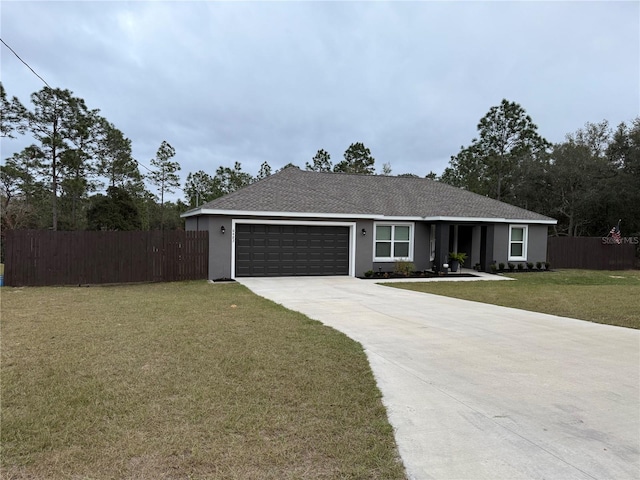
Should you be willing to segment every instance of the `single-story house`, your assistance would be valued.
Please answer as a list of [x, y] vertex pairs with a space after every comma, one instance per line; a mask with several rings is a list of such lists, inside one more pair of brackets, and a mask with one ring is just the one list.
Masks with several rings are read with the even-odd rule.
[[442, 270], [450, 251], [467, 253], [466, 268], [479, 264], [486, 271], [492, 263], [545, 262], [547, 254], [548, 226], [557, 223], [554, 219], [455, 187], [426, 178], [365, 175], [307, 171], [289, 167], [248, 186], [184, 213], [186, 230], [209, 231], [209, 279], [257, 276], [347, 275], [361, 277], [367, 271], [393, 271], [396, 260], [412, 262], [417, 270]]

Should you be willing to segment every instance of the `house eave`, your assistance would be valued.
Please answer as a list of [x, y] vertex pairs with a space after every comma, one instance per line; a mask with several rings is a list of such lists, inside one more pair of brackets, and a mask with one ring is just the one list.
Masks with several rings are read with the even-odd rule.
[[201, 208], [188, 211], [180, 215], [184, 218], [201, 215], [221, 215], [235, 217], [240, 216], [263, 217], [276, 217], [299, 218], [311, 218], [316, 217], [342, 219], [373, 219], [379, 217], [375, 215], [351, 214], [329, 213], [307, 212], [290, 212], [268, 211], [253, 211], [237, 210], [215, 209], [209, 209]]
[[553, 225], [557, 224], [557, 220], [553, 219], [532, 219], [510, 218], [488, 217], [464, 217], [442, 216], [435, 216], [431, 217], [422, 217], [421, 220], [426, 221], [431, 221], [456, 222], [490, 223], [529, 224], [538, 224]]
[[305, 218], [354, 219], [362, 219], [378, 221], [410, 221], [443, 222], [459, 223], [463, 222], [482, 223], [536, 224], [547, 225], [553, 225], [557, 224], [557, 220], [553, 219], [527, 219], [517, 218], [483, 217], [441, 216], [389, 216], [374, 214], [321, 213], [317, 212], [293, 212], [271, 211], [252, 211], [197, 208], [181, 214], [181, 218], [204, 215], [220, 215], [234, 217], [242, 216], [257, 217]]

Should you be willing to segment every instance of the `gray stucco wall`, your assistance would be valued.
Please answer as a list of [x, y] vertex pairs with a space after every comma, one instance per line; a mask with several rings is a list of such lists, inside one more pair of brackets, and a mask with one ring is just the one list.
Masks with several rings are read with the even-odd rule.
[[[232, 222], [231, 218], [218, 216], [200, 216], [198, 217], [190, 217], [185, 220], [185, 230], [209, 231], [209, 254], [208, 277], [210, 279], [231, 278], [231, 258]], [[225, 233], [221, 234], [221, 226], [225, 226]]]
[[[527, 262], [544, 262], [547, 258], [547, 247], [548, 225], [537, 225], [533, 224], [528, 226], [527, 251]], [[509, 255], [509, 232], [510, 224], [496, 224], [494, 230], [494, 248], [493, 259], [498, 263], [509, 263], [508, 257]], [[523, 263], [521, 262], [511, 262], [514, 263]]]
[[494, 227], [493, 250], [492, 258], [487, 258], [489, 265], [495, 260], [496, 264], [503, 263], [507, 264], [508, 254], [509, 228], [509, 224], [496, 224]]
[[[231, 268], [232, 258], [232, 218], [223, 216], [202, 216], [185, 218], [185, 230], [209, 231], [209, 279], [230, 278], [232, 274]], [[345, 219], [344, 222], [355, 222], [354, 236], [356, 247], [354, 266], [354, 276], [362, 276], [368, 270], [393, 271], [396, 262], [373, 262], [374, 254], [374, 222], [370, 220]], [[488, 224], [487, 229], [487, 267], [494, 260], [498, 263], [508, 263], [509, 224]], [[416, 222], [414, 232], [414, 257], [413, 262], [417, 270], [427, 270], [432, 268], [430, 258], [430, 223]], [[544, 225], [529, 225], [528, 233], [527, 262], [546, 261], [548, 227]], [[469, 267], [481, 261], [481, 225], [474, 225], [472, 233], [472, 247], [471, 258], [465, 265]], [[438, 224], [437, 234], [441, 246], [438, 254], [442, 256], [443, 262], [447, 261], [449, 241], [448, 237], [449, 227], [447, 223]], [[324, 219], [295, 219], [297, 220], [320, 221]], [[221, 226], [225, 226], [225, 235], [220, 232]], [[366, 231], [366, 235], [362, 235], [363, 227]]]
[[530, 225], [528, 231], [528, 261], [535, 263], [539, 261], [544, 263], [547, 259], [548, 225]]
[[[227, 217], [212, 217], [209, 224], [210, 238], [210, 252], [215, 252], [215, 255], [210, 255], [209, 268], [209, 274], [211, 279], [227, 278], [231, 278], [232, 273], [231, 269], [232, 247], [232, 219]], [[220, 233], [221, 226], [225, 227], [225, 234]]]
[[481, 258], [481, 231], [482, 227], [479, 225], [474, 225], [472, 231], [472, 250], [471, 255], [469, 261], [465, 265], [467, 268], [472, 267], [479, 263]]
[[414, 240], [414, 263], [417, 270], [426, 270], [431, 268], [430, 255], [430, 224], [424, 223], [415, 223]]
[[[373, 221], [369, 220], [358, 220], [356, 223], [355, 233], [356, 243], [355, 270], [354, 275], [358, 277], [363, 276], [365, 272], [373, 268], [372, 266], [374, 237]], [[362, 235], [362, 231], [363, 227], [367, 232], [365, 236]]]

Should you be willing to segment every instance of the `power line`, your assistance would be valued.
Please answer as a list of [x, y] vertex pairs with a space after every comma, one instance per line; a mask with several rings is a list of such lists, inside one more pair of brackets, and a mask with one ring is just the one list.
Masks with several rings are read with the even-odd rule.
[[[39, 75], [33, 68], [18, 55], [13, 48], [6, 43], [1, 37], [0, 42], [6, 46], [22, 63], [48, 87], [52, 89], [52, 87], [48, 84], [44, 78]], [[134, 160], [137, 164], [145, 168], [149, 173], [154, 171], [141, 162], [135, 159]]]
[[39, 74], [35, 72], [32, 67], [23, 60], [2, 38], [0, 38], [0, 42], [6, 46], [26, 67], [44, 83], [47, 87], [52, 88]]
[[142, 166], [147, 170], [150, 172], [153, 172], [153, 170], [152, 170], [144, 164], [141, 162], [135, 159], [133, 159], [137, 164]]
[[[133, 159], [138, 165], [143, 167], [148, 171], [153, 173], [155, 171], [148, 167], [143, 163], [138, 160], [134, 159]], [[173, 187], [183, 191], [185, 190], [181, 187], [180, 186], [176, 187]]]

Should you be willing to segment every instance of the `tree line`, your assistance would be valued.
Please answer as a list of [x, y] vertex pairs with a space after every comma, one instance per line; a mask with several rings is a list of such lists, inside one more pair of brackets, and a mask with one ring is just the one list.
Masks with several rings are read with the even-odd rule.
[[[82, 99], [65, 89], [46, 87], [30, 96], [32, 108], [28, 108], [16, 97], [9, 97], [0, 81], [0, 136], [7, 139], [22, 135], [30, 137], [33, 143], [6, 159], [0, 167], [0, 212], [2, 232], [8, 229], [97, 230], [139, 230], [183, 228], [180, 213], [271, 175], [273, 169], [264, 161], [256, 177], [244, 171], [238, 161], [232, 168], [221, 166], [211, 175], [203, 171], [188, 173], [184, 187], [185, 201], [167, 202], [164, 197], [180, 187], [180, 163], [174, 160], [177, 151], [166, 141], [162, 141], [149, 167], [133, 159], [131, 141], [118, 128], [101, 115], [99, 109], [90, 109]], [[307, 167], [314, 170], [374, 174], [374, 159], [363, 143], [353, 143], [345, 153], [345, 159], [333, 167], [328, 153], [321, 149]]]
[[[262, 164], [256, 177], [242, 171], [242, 165], [237, 161], [233, 168], [219, 166], [214, 175], [210, 175], [203, 171], [191, 173], [187, 176], [185, 188], [186, 199], [190, 207], [195, 207], [262, 179], [272, 174], [272, 168], [266, 161]], [[305, 164], [305, 168], [312, 171], [325, 172], [367, 174], [371, 175], [375, 173], [375, 158], [371, 155], [371, 151], [363, 143], [357, 142], [351, 144], [344, 153], [344, 159], [333, 166], [330, 154], [323, 149], [318, 150], [315, 156]], [[385, 164], [383, 168], [383, 174], [390, 174], [390, 165]], [[290, 163], [281, 168], [293, 167], [301, 168], [297, 165]]]
[[[9, 98], [0, 82], [1, 112], [0, 133], [2, 137], [31, 136], [33, 143], [5, 160], [0, 169], [0, 209], [3, 230], [25, 228], [64, 230], [138, 230], [183, 228], [180, 213], [272, 175], [272, 167], [265, 161], [255, 176], [243, 170], [239, 161], [232, 167], [219, 166], [212, 175], [203, 171], [190, 172], [183, 187], [184, 200], [166, 201], [165, 197], [181, 187], [178, 172], [182, 167], [175, 159], [176, 151], [167, 141], [162, 141], [149, 167], [133, 159], [130, 140], [120, 130], [68, 90], [45, 88], [31, 95], [32, 108], [27, 108], [15, 97]], [[611, 128], [607, 121], [587, 124], [558, 144], [552, 144], [540, 136], [537, 127], [519, 104], [503, 100], [500, 105], [492, 107], [477, 125], [478, 136], [451, 158], [448, 166], [440, 177], [431, 171], [426, 177], [557, 218], [556, 234], [601, 236], [621, 218], [625, 232], [640, 233], [640, 119]], [[341, 160], [334, 164], [329, 153], [322, 148], [303, 166], [310, 171], [375, 175], [375, 159], [364, 143], [354, 142], [346, 149]], [[384, 163], [379, 174], [391, 175], [391, 164]], [[418, 176], [407, 172], [404, 176]]]
[[492, 107], [477, 125], [478, 137], [452, 157], [440, 180], [453, 185], [558, 219], [558, 224], [554, 229], [556, 235], [581, 236], [605, 236], [621, 219], [621, 229], [630, 236], [640, 234], [640, 117], [612, 128], [606, 120], [597, 123], [586, 123], [584, 127], [567, 135], [563, 142], [552, 144], [539, 135], [537, 125], [519, 104], [503, 99], [500, 105]]
[[[4, 86], [0, 82], [0, 135], [4, 138], [14, 138], [18, 135], [29, 135], [34, 142], [5, 160], [0, 169], [0, 210], [3, 230], [28, 228], [60, 230], [119, 230], [173, 228], [179, 228], [181, 206], [164, 201], [164, 195], [179, 186], [179, 164], [171, 159], [176, 151], [165, 140], [161, 144], [148, 172], [141, 173], [139, 163], [132, 157], [131, 141], [96, 109], [89, 109], [83, 99], [76, 97], [68, 90], [46, 87], [31, 95], [32, 109], [25, 107], [18, 98], [7, 96]], [[157, 187], [159, 197], [150, 191], [146, 184]], [[100, 189], [105, 189], [105, 193], [95, 193]]]

